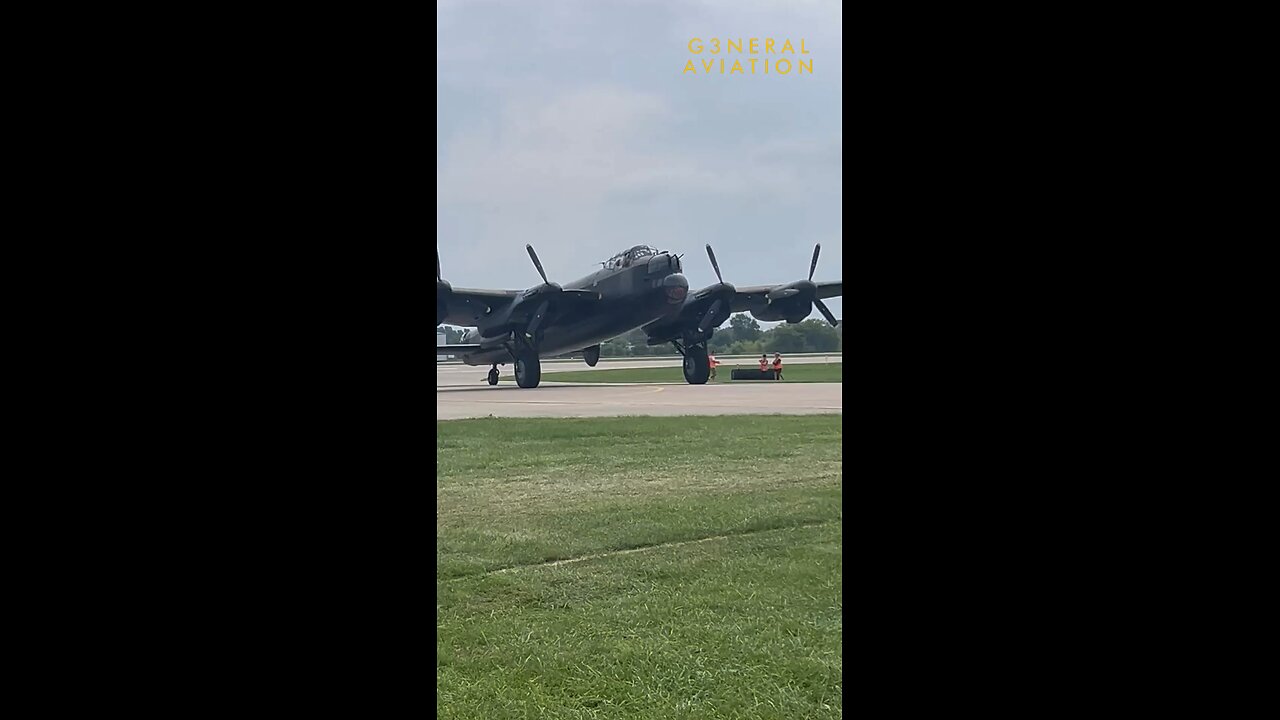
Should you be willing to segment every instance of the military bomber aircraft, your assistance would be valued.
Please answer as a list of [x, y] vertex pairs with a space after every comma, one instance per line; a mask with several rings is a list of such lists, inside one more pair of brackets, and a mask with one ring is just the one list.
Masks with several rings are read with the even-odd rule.
[[651, 346], [670, 342], [683, 357], [684, 377], [689, 384], [705, 384], [709, 376], [707, 341], [732, 312], [748, 311], [759, 320], [799, 323], [816, 307], [833, 326], [838, 322], [821, 300], [842, 295], [842, 281], [813, 282], [821, 246], [815, 246], [808, 279], [777, 285], [736, 288], [725, 282], [710, 244], [705, 249], [720, 282], [692, 293], [682, 272], [681, 257], [646, 245], [635, 246], [601, 263], [601, 269], [583, 278], [562, 285], [550, 282], [531, 244], [525, 247], [544, 283], [523, 291], [455, 288], [442, 278], [437, 252], [437, 323], [474, 327], [459, 344], [437, 346], [437, 355], [459, 355], [464, 363], [475, 366], [492, 365], [487, 377], [490, 386], [499, 383], [498, 364], [514, 363], [517, 383], [521, 388], [537, 388], [541, 377], [540, 358], [582, 350], [586, 364], [594, 367], [599, 359], [600, 343], [642, 327]]

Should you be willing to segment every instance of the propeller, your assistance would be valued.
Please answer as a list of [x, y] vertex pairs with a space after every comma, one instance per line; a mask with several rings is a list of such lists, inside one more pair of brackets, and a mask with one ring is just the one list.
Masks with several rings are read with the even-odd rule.
[[544, 285], [538, 288], [534, 288], [534, 294], [547, 294], [551, 293], [597, 299], [599, 298], [599, 294], [593, 290], [576, 288], [562, 288], [559, 284], [549, 281], [539, 257], [531, 244], [526, 244], [526, 249], [535, 267], [543, 281]]
[[704, 334], [709, 328], [709, 326], [719, 310], [722, 304], [722, 299], [716, 299], [708, 310], [704, 315], [698, 326], [698, 330], [700, 334]]
[[705, 334], [710, 328], [720, 311], [732, 298], [735, 291], [732, 285], [725, 283], [712, 246], [708, 243], [705, 247], [711, 264], [719, 282], [718, 286], [709, 289], [709, 294], [717, 294], [716, 298], [700, 319], [697, 328], [699, 334]]
[[530, 337], [536, 337], [537, 331], [545, 318], [550, 305], [550, 300], [548, 299], [542, 302], [537, 309], [534, 314], [529, 325], [526, 330], [526, 334]]
[[448, 314], [448, 307], [452, 293], [450, 284], [442, 279], [439, 251], [437, 249], [437, 326], [440, 325]]
[[530, 317], [529, 323], [524, 331], [527, 337], [531, 338], [536, 337], [538, 330], [550, 315], [554, 302], [558, 302], [557, 298], [564, 297], [580, 297], [599, 298], [598, 294], [592, 290], [571, 288], [567, 289], [562, 288], [559, 284], [549, 281], [544, 268], [536, 252], [531, 244], [526, 244], [526, 250], [541, 278], [544, 284], [540, 287], [533, 289], [528, 297], [532, 299], [541, 296], [542, 300]]
[[834, 327], [839, 324], [833, 314], [820, 299], [814, 298], [813, 303], [832, 326]]
[[[816, 286], [814, 290], [815, 294], [813, 299], [813, 303], [832, 326], [837, 326], [838, 322], [831, 311], [823, 304], [822, 300], [816, 297]], [[816, 243], [812, 259], [808, 279], [811, 283], [815, 272], [819, 257], [821, 245]]]
[[546, 284], [550, 284], [542, 265], [534, 249], [531, 244], [526, 244], [526, 249], [538, 272]]
[[[724, 302], [718, 297], [712, 304], [708, 310], [701, 319], [697, 327], [699, 334], [705, 334], [714, 318]], [[713, 250], [710, 244], [706, 244], [706, 249], [710, 261], [720, 284], [724, 284], [723, 277]]]
[[706, 243], [706, 248], [709, 258], [719, 282], [724, 283], [718, 263], [711, 245]]
[[833, 327], [839, 324], [827, 306], [816, 296], [817, 287], [812, 280], [820, 257], [821, 245], [815, 244], [807, 279], [803, 281], [798, 281], [774, 288], [765, 295], [766, 299], [769, 304], [795, 297], [799, 301], [806, 301], [816, 308]]

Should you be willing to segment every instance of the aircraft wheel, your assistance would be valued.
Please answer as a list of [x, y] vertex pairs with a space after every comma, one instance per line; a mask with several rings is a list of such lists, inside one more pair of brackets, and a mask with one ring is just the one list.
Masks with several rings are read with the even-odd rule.
[[706, 347], [702, 345], [697, 345], [686, 348], [683, 366], [685, 379], [690, 384], [706, 384], [710, 373], [710, 367]]
[[515, 361], [515, 375], [518, 386], [522, 388], [536, 388], [540, 382], [540, 361], [535, 352], [523, 351]]
[[497, 385], [499, 380], [499, 374], [496, 368], [494, 368], [489, 371], [487, 379], [489, 385]]

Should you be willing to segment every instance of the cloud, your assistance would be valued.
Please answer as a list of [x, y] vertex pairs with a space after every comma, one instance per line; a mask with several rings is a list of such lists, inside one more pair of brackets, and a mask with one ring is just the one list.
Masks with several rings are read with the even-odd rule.
[[[437, 2], [437, 241], [446, 278], [462, 286], [524, 288], [538, 280], [521, 246], [534, 243], [550, 276], [563, 282], [589, 272], [593, 264], [632, 244], [647, 243], [686, 254], [686, 272], [695, 286], [715, 281], [701, 247], [712, 241], [728, 280], [744, 286], [804, 278], [814, 242], [824, 244], [820, 278], [837, 278], [842, 244], [842, 156], [839, 3], [821, 2], [576, 2], [572, 0], [531, 3], [496, 0]], [[690, 34], [728, 36], [811, 37], [816, 73], [806, 78], [680, 77]], [[839, 300], [828, 305], [839, 315]]]

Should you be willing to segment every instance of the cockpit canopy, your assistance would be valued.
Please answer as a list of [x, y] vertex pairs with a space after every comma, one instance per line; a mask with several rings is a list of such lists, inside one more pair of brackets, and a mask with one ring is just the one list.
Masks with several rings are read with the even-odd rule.
[[638, 261], [647, 259], [655, 255], [659, 254], [659, 250], [651, 246], [643, 245], [637, 245], [623, 252], [619, 253], [611, 258], [603, 264], [606, 269], [611, 268], [627, 267]]

